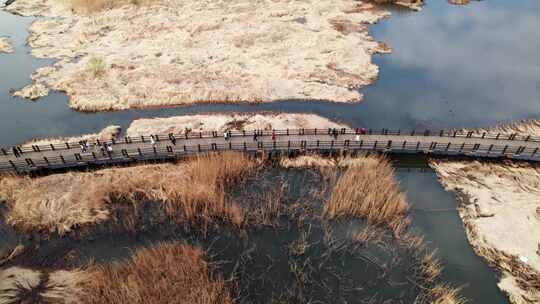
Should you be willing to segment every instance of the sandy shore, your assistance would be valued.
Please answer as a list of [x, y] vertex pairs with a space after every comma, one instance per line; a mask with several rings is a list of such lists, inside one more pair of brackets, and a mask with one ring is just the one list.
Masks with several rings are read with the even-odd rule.
[[303, 128], [308, 129], [321, 128], [319, 129], [334, 128], [343, 128], [348, 126], [342, 124], [336, 123], [315, 114], [293, 114], [285, 113], [281, 114], [259, 113], [241, 113], [237, 114], [222, 114], [190, 115], [178, 116], [166, 118], [140, 119], [133, 121], [127, 131], [127, 136], [136, 136], [154, 134], [183, 133], [186, 128], [196, 131], [206, 131], [251, 130], [260, 129], [260, 130], [283, 129], [299, 129]]
[[0, 54], [5, 53], [10, 53], [14, 52], [14, 49], [10, 43], [7, 37], [0, 37]]
[[38, 69], [32, 76], [33, 82], [67, 93], [70, 107], [82, 111], [98, 111], [200, 103], [268, 102], [285, 99], [318, 100], [329, 100], [337, 102], [352, 102], [362, 100], [362, 94], [357, 89], [373, 82], [378, 76], [378, 67], [371, 62], [372, 54], [389, 52], [388, 47], [373, 40], [368, 31], [368, 27], [390, 13], [369, 3], [342, 0], [272, 1], [260, 1], [232, 0], [225, 5], [214, 1], [153, 1], [148, 5], [127, 4], [112, 8], [95, 13], [83, 14], [71, 2], [17, 0], [5, 9], [15, 14], [46, 16], [32, 23], [28, 40], [33, 55], [39, 58], [58, 58], [54, 65]]
[[[529, 164], [511, 163], [482, 163], [475, 161], [432, 161], [431, 164], [445, 188], [458, 194], [460, 205], [458, 209], [465, 226], [469, 240], [477, 253], [482, 256], [501, 273], [500, 287], [509, 297], [512, 303], [540, 303], [540, 168]], [[494, 128], [475, 131], [479, 133], [488, 132], [509, 134], [518, 133], [540, 136], [540, 122], [535, 120], [498, 126]]]

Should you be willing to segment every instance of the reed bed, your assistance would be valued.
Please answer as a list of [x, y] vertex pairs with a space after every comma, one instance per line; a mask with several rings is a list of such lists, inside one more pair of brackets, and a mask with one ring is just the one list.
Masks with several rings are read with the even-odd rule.
[[233, 302], [223, 278], [211, 275], [211, 266], [205, 260], [205, 253], [201, 249], [177, 243], [163, 243], [155, 246], [138, 250], [128, 261], [104, 266], [97, 266], [89, 270], [89, 278], [83, 285], [84, 303], [114, 304], [156, 303], [225, 304]]
[[381, 157], [369, 156], [351, 163], [342, 176], [338, 180], [329, 200], [324, 207], [324, 215], [329, 219], [334, 219], [356, 217], [363, 218], [367, 220], [369, 224], [376, 225], [386, 225], [391, 228], [396, 236], [408, 225], [409, 221], [407, 214], [409, 207], [406, 201], [404, 193], [400, 192], [398, 185], [395, 180], [393, 168], [387, 160]]
[[62, 235], [82, 226], [91, 226], [111, 219], [111, 211], [124, 205], [132, 205], [136, 210], [142, 201], [153, 201], [164, 209], [167, 216], [177, 223], [192, 224], [207, 224], [217, 219], [238, 226], [243, 223], [243, 210], [235, 203], [228, 200], [225, 194], [225, 188], [230, 184], [238, 181], [249, 172], [257, 168], [257, 163], [246, 155], [233, 153], [224, 153], [199, 156], [183, 163], [173, 164], [147, 165], [124, 168], [107, 169], [89, 173], [66, 173], [37, 178], [10, 176], [0, 177], [0, 198], [6, 199], [9, 210], [6, 217], [8, 223], [24, 231], [41, 231], [45, 233], [56, 233]]

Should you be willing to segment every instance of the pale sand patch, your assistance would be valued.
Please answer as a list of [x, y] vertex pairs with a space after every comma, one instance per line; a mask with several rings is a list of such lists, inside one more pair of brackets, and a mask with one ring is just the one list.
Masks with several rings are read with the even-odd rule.
[[186, 128], [196, 131], [218, 131], [220, 132], [232, 130], [253, 130], [292, 129], [310, 129], [345, 128], [349, 126], [331, 121], [323, 117], [313, 114], [291, 114], [287, 113], [279, 114], [257, 113], [237, 114], [207, 114], [178, 116], [166, 118], [140, 119], [133, 121], [127, 130], [127, 136], [136, 136], [154, 134], [183, 133]]
[[5, 53], [10, 53], [14, 52], [14, 48], [13, 47], [10, 43], [7, 37], [0, 37], [0, 54]]
[[389, 51], [384, 45], [373, 40], [368, 31], [368, 24], [376, 22], [390, 13], [371, 4], [348, 0], [264, 1], [233, 0], [229, 1], [157, 1], [147, 6], [125, 5], [89, 15], [75, 15], [63, 1], [45, 0], [17, 0], [5, 10], [24, 15], [46, 15], [32, 24], [28, 40], [34, 56], [41, 58], [60, 58], [53, 66], [38, 69], [32, 76], [34, 81], [45, 84], [52, 89], [67, 92], [71, 108], [84, 111], [118, 110], [132, 108], [214, 102], [265, 102], [286, 99], [317, 99], [345, 102], [359, 101], [363, 97], [358, 88], [372, 83], [377, 77], [378, 67], [371, 62], [371, 54]]

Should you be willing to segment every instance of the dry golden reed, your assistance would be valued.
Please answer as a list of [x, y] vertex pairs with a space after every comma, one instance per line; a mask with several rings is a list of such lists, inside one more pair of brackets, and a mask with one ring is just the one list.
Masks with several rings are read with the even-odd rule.
[[405, 194], [399, 191], [399, 187], [395, 180], [393, 168], [387, 160], [381, 157], [369, 156], [354, 161], [346, 170], [342, 176], [338, 180], [329, 200], [324, 207], [324, 213], [327, 218], [332, 219], [355, 217], [365, 218], [370, 224], [379, 225], [383, 224], [388, 226], [393, 230], [396, 235], [407, 226], [409, 220], [406, 215], [409, 208], [405, 198]]
[[88, 173], [66, 173], [37, 178], [14, 176], [0, 176], [0, 199], [6, 200], [9, 210], [6, 217], [8, 223], [24, 231], [40, 231], [51, 233], [65, 234], [80, 226], [93, 225], [110, 219], [112, 207], [119, 204], [131, 204], [136, 208], [140, 201], [147, 200], [162, 204], [168, 216], [175, 220], [189, 225], [196, 223], [206, 224], [214, 220], [222, 220], [237, 226], [243, 224], [243, 209], [225, 197], [225, 188], [230, 184], [240, 179], [251, 170], [255, 169], [257, 165], [250, 157], [239, 153], [202, 155], [184, 162], [175, 164], [144, 165], [125, 168], [106, 169]]
[[178, 243], [163, 243], [155, 246], [138, 250], [128, 261], [104, 266], [96, 266], [88, 270], [88, 280], [82, 284], [83, 294], [83, 303], [108, 304], [106, 303], [125, 304], [162, 303], [219, 304], [227, 304], [233, 301], [222, 277], [212, 275], [210, 266], [205, 260], [205, 254], [201, 249]]

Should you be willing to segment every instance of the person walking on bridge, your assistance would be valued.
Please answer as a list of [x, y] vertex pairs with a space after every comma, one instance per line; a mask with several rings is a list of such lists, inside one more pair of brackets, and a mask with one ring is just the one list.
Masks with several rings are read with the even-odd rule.
[[256, 141], [258, 140], [258, 131], [255, 131], [253, 135], [253, 140]]
[[17, 158], [19, 158], [21, 156], [17, 147], [14, 146], [12, 149], [13, 155]]
[[176, 139], [173, 133], [169, 133], [169, 138], [173, 146], [174, 145], [175, 147], [176, 143]]
[[156, 146], [156, 141], [154, 137], [154, 135], [150, 135], [150, 142], [153, 148]]
[[272, 130], [272, 141], [275, 141], [276, 139], [276, 135], [275, 130]]

